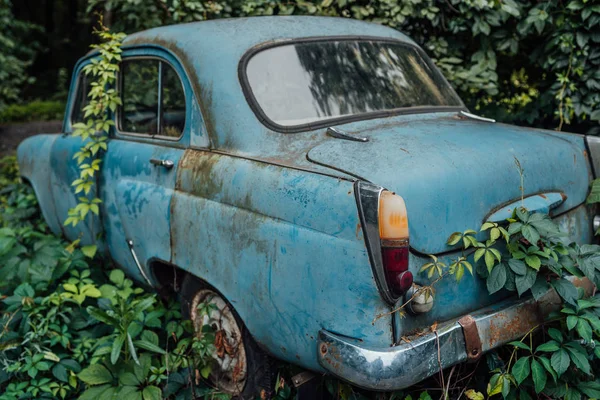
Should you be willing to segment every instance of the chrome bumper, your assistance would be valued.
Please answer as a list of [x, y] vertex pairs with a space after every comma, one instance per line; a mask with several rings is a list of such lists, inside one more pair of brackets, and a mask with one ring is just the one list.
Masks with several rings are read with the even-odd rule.
[[[319, 363], [330, 373], [352, 384], [369, 390], [388, 391], [403, 389], [433, 375], [443, 368], [477, 357], [483, 353], [515, 339], [520, 339], [533, 328], [540, 324], [548, 313], [559, 308], [561, 304], [560, 297], [551, 289], [538, 303], [534, 299], [506, 301], [470, 314], [477, 328], [464, 329], [457, 319], [437, 327], [436, 333], [431, 331], [421, 336], [416, 337], [410, 342], [387, 348], [370, 348], [359, 341], [340, 336], [324, 330], [319, 331], [318, 351]], [[591, 293], [593, 287], [587, 279], [576, 279], [572, 282], [577, 286], [583, 287], [587, 293]], [[473, 350], [473, 343], [477, 343], [480, 347], [477, 351]], [[478, 338], [473, 336], [473, 331]]]

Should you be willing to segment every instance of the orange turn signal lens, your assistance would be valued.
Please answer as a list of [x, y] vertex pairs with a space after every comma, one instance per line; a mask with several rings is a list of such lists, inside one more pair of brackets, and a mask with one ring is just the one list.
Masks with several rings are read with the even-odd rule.
[[408, 221], [406, 206], [403, 198], [389, 191], [383, 191], [380, 196], [379, 201], [379, 224], [380, 238], [383, 240], [405, 240], [409, 238]]

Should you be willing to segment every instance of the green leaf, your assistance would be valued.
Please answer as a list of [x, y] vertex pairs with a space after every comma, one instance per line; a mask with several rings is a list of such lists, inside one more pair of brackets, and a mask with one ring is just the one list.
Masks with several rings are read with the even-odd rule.
[[521, 233], [522, 233], [524, 238], [530, 242], [533, 245], [537, 244], [540, 238], [540, 236], [538, 232], [533, 226], [527, 224], [522, 227]]
[[512, 370], [512, 374], [518, 383], [519, 385], [529, 376], [530, 372], [530, 357], [522, 357], [513, 365]]
[[552, 367], [556, 372], [558, 376], [561, 376], [568, 368], [570, 364], [570, 359], [568, 354], [566, 350], [562, 349], [554, 353], [551, 358], [551, 363]]
[[525, 275], [527, 271], [527, 267], [525, 263], [523, 261], [512, 258], [508, 261], [509, 266], [514, 273], [518, 275]]
[[90, 385], [100, 385], [106, 383], [112, 382], [113, 378], [111, 374], [107, 368], [100, 364], [94, 364], [84, 369], [78, 374], [78, 378], [84, 382]]
[[543, 356], [542, 357], [538, 357], [538, 361], [543, 365], [545, 370], [553, 377], [554, 382], [556, 382], [558, 377], [556, 373], [552, 367], [549, 359]]
[[89, 258], [94, 258], [95, 255], [97, 251], [97, 246], [95, 245], [87, 245], [89, 246], [85, 246], [81, 247], [81, 250], [84, 255]]
[[531, 268], [525, 267], [526, 271], [525, 275], [516, 275], [515, 282], [518, 294], [520, 296], [533, 286], [536, 280], [537, 276], [537, 272]]
[[536, 255], [526, 255], [525, 257], [525, 261], [529, 267], [530, 267], [537, 271], [539, 270], [541, 266], [541, 262], [540, 258]]
[[600, 382], [596, 381], [591, 381], [587, 382], [580, 382], [577, 386], [578, 390], [582, 392], [585, 395], [591, 398], [600, 398]]
[[107, 391], [113, 388], [110, 384], [105, 384], [100, 386], [95, 386], [88, 389], [79, 397], [79, 400], [97, 400]]
[[589, 362], [587, 358], [587, 354], [581, 352], [577, 349], [569, 347], [567, 347], [567, 350], [573, 363], [577, 366], [578, 369], [591, 376], [591, 370]]
[[538, 351], [549, 352], [553, 352], [558, 351], [560, 347], [558, 342], [557, 342], [553, 340], [550, 341], [542, 344], [537, 347], [536, 352]]
[[507, 276], [505, 268], [506, 268], [504, 264], [500, 263], [493, 268], [490, 275], [487, 279], [487, 288], [489, 293], [492, 294], [498, 291], [503, 288], [506, 282]]
[[551, 338], [555, 340], [559, 343], [561, 343], [563, 342], [563, 338], [562, 334], [559, 330], [554, 328], [550, 328], [549, 330], [548, 328], [548, 333]]
[[511, 345], [518, 348], [530, 351], [531, 349], [529, 346], [522, 342], [517, 341], [513, 341], [513, 342], [508, 343], [508, 345]]
[[547, 380], [546, 372], [541, 364], [536, 360], [532, 358], [531, 365], [531, 373], [536, 393], [539, 393], [545, 388]]
[[542, 296], [546, 294], [549, 288], [549, 286], [544, 276], [540, 275], [538, 275], [534, 284], [531, 289], [532, 294], [535, 300], [539, 300]]
[[564, 301], [577, 307], [577, 303], [578, 293], [577, 288], [569, 281], [561, 278], [550, 282], [551, 285], [556, 291]]
[[161, 354], [166, 354], [166, 351], [160, 347], [148, 341], [144, 340], [138, 340], [134, 342], [135, 346], [136, 346], [145, 350], [146, 350]]
[[162, 392], [158, 387], [154, 386], [146, 386], [142, 392], [143, 396], [143, 400], [162, 400]]
[[113, 270], [112, 270], [109, 276], [110, 281], [115, 284], [119, 286], [123, 284], [125, 277], [125, 275], [123, 271], [119, 269], [115, 269]]
[[140, 382], [134, 373], [130, 372], [124, 372], [119, 374], [119, 384], [123, 386], [137, 386], [141, 384], [143, 382]]
[[580, 336], [588, 342], [592, 342], [592, 329], [588, 321], [582, 318], [578, 318], [576, 329]]
[[447, 241], [447, 244], [451, 246], [456, 245], [460, 240], [462, 238], [462, 234], [459, 232], [453, 232], [449, 237]]
[[110, 360], [113, 365], [117, 363], [118, 360], [123, 346], [126, 338], [126, 334], [119, 334], [114, 340], [112, 345], [111, 356]]

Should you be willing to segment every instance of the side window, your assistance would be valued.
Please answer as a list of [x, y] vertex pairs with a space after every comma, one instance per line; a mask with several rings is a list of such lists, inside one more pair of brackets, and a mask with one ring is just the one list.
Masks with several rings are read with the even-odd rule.
[[159, 65], [159, 61], [150, 59], [123, 61], [122, 70], [121, 93], [123, 104], [122, 111], [120, 114], [120, 127], [124, 132], [154, 135], [158, 133], [157, 127], [159, 107], [158, 103], [159, 93], [159, 84], [158, 79]]
[[174, 138], [180, 137], [184, 130], [186, 112], [184, 91], [181, 81], [173, 68], [167, 63], [152, 59], [125, 60], [122, 65], [121, 82], [121, 94], [123, 102], [119, 115], [119, 128], [126, 133], [146, 134], [152, 136], [156, 135]]
[[71, 113], [71, 123], [84, 122], [84, 113], [83, 109], [88, 103], [88, 99], [89, 85], [87, 76], [81, 73], [78, 79], [76, 95], [73, 103], [73, 107]]

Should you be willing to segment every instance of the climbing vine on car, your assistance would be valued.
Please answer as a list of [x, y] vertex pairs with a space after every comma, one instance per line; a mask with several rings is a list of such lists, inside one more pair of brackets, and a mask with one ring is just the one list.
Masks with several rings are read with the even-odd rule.
[[[98, 195], [98, 174], [101, 168], [103, 150], [107, 150], [108, 132], [114, 124], [111, 115], [122, 103], [115, 85], [122, 53], [121, 44], [126, 35], [122, 33], [113, 33], [104, 26], [100, 18], [99, 28], [95, 30], [96, 36], [100, 39], [100, 43], [90, 46], [98, 51], [98, 56], [82, 69], [83, 74], [91, 78], [90, 90], [87, 95], [88, 103], [83, 109], [85, 121], [73, 124], [73, 135], [81, 138], [83, 143], [80, 149], [74, 156], [77, 162], [79, 170], [79, 177], [71, 183], [78, 198], [78, 204], [69, 210], [64, 225], [70, 225], [74, 226], [87, 220], [93, 225], [93, 215], [99, 216], [99, 205], [101, 201]], [[81, 248], [87, 257], [93, 257], [97, 249], [96, 245], [91, 244]], [[79, 238], [74, 245], [79, 243]]]

